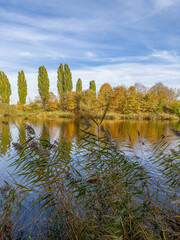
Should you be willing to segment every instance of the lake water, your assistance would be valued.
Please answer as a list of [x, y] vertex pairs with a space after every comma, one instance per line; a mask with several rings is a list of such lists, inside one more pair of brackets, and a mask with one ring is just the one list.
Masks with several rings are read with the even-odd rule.
[[[61, 140], [63, 139], [67, 142], [71, 142], [75, 147], [77, 142], [78, 137], [81, 133], [81, 129], [85, 128], [84, 120], [64, 119], [49, 120], [45, 119], [30, 119], [18, 118], [14, 119], [8, 118], [1, 118], [0, 121], [0, 185], [4, 184], [4, 180], [11, 182], [11, 178], [10, 175], [13, 171], [13, 169], [8, 167], [11, 162], [12, 162], [16, 152], [13, 148], [12, 143], [17, 142], [23, 143], [27, 138], [25, 129], [23, 124], [26, 123], [32, 126], [35, 130], [36, 134], [40, 136], [45, 135], [52, 140]], [[162, 139], [166, 138], [172, 149], [176, 144], [176, 138], [172, 132], [170, 128], [179, 129], [180, 131], [180, 122], [176, 121], [145, 121], [123, 120], [107, 120], [103, 122], [104, 129], [109, 130], [111, 134], [111, 138], [116, 138], [118, 141], [119, 148], [124, 150], [130, 156], [133, 154], [140, 162], [148, 168], [151, 164], [148, 160], [149, 156], [151, 155], [154, 144]], [[131, 150], [126, 146], [128, 145], [132, 146]]]
[[[23, 180], [18, 176], [13, 174], [15, 167], [8, 167], [18, 156], [17, 152], [13, 149], [13, 143], [19, 142], [22, 144], [28, 139], [24, 125], [26, 123], [33, 127], [37, 136], [46, 138], [53, 142], [55, 140], [63, 142], [71, 143], [69, 148], [73, 161], [76, 161], [80, 156], [75, 155], [75, 149], [78, 145], [78, 140], [82, 133], [81, 129], [86, 127], [84, 120], [64, 119], [49, 120], [47, 119], [30, 119], [18, 118], [14, 119], [10, 118], [0, 118], [0, 187], [4, 185], [4, 181], [13, 184], [12, 174], [17, 183], [23, 184]], [[153, 164], [149, 158], [152, 154], [153, 147], [160, 141], [165, 140], [169, 143], [169, 151], [173, 149], [177, 144], [178, 140], [171, 130], [172, 129], [180, 129], [180, 122], [176, 121], [136, 121], [132, 120], [120, 121], [107, 120], [103, 122], [104, 129], [110, 132], [111, 137], [117, 140], [119, 149], [123, 150], [129, 156], [132, 161], [135, 160], [145, 167], [156, 180], [161, 180], [161, 187], [165, 187], [163, 183], [163, 177], [159, 168]], [[37, 210], [40, 206], [38, 203], [34, 205], [34, 203], [39, 194], [34, 191], [23, 201], [20, 214], [17, 221], [16, 219], [16, 213], [14, 217], [14, 222], [16, 222], [22, 226], [22, 230], [27, 238], [29, 232], [31, 232], [33, 238], [35, 233], [41, 229], [46, 218], [46, 214], [45, 213], [40, 216], [35, 224], [32, 224], [32, 215], [35, 220], [38, 215], [33, 215]], [[93, 126], [92, 131], [97, 134], [97, 128]], [[162, 191], [161, 198], [164, 198], [164, 191]]]

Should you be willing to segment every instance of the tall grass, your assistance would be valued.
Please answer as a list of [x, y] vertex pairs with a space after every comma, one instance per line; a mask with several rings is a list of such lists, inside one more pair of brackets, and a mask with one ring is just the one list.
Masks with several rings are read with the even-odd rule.
[[166, 153], [167, 145], [165, 140], [155, 147], [151, 159], [161, 170], [164, 178], [163, 183], [155, 180], [149, 173], [146, 168], [133, 159], [128, 158], [125, 153], [118, 148], [118, 142], [111, 138], [111, 134], [103, 126], [103, 121], [106, 111], [102, 118], [98, 121], [92, 118], [90, 122], [87, 120], [75, 147], [71, 144], [67, 144], [65, 140], [61, 140], [52, 142], [47, 138], [39, 138], [32, 127], [26, 124], [25, 126], [28, 138], [22, 146], [20, 143], [14, 143], [17, 154], [12, 164], [15, 168], [16, 179], [14, 188], [4, 191], [1, 215], [1, 230], [6, 238], [13, 239], [105, 239], [120, 239], [124, 240], [129, 239], [178, 239], [180, 226], [179, 213], [178, 207], [180, 203], [178, 194], [179, 186], [180, 167], [179, 163], [180, 155], [180, 144], [177, 144], [176, 149]]

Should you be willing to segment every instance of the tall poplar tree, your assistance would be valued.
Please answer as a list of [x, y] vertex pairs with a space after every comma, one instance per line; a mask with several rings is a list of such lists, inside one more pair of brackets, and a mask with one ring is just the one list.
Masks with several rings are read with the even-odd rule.
[[47, 102], [49, 94], [49, 79], [47, 71], [45, 67], [44, 66], [40, 66], [39, 68], [38, 81], [38, 87], [39, 93], [41, 97], [43, 103], [43, 107], [45, 110], [45, 106]]
[[25, 104], [26, 103], [27, 91], [27, 83], [25, 77], [24, 71], [22, 69], [21, 72], [18, 72], [18, 89], [19, 101], [21, 104]]
[[96, 85], [94, 80], [93, 80], [91, 81], [90, 82], [89, 89], [91, 89], [96, 92]]
[[57, 72], [57, 76], [58, 80], [57, 81], [57, 85], [59, 97], [62, 97], [63, 96], [64, 88], [63, 90], [64, 80], [64, 75], [63, 64], [61, 63], [59, 67]]
[[66, 64], [64, 64], [64, 68], [62, 63], [61, 63], [58, 69], [57, 74], [57, 83], [58, 93], [61, 98], [62, 96], [66, 95], [67, 91], [71, 92], [73, 88], [72, 77], [72, 76], [69, 66]]
[[1, 72], [0, 70], [0, 91], [1, 101], [4, 103], [9, 103], [11, 92], [11, 86], [7, 77], [4, 72]]
[[78, 78], [78, 80], [76, 84], [76, 92], [81, 92], [82, 90], [82, 82], [80, 78]]
[[65, 95], [67, 91], [71, 92], [73, 87], [72, 81], [72, 77], [71, 72], [68, 65], [66, 63], [64, 66], [64, 89]]

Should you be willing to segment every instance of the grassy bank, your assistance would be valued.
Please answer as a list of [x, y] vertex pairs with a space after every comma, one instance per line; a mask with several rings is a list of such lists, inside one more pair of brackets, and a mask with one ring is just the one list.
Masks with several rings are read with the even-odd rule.
[[[137, 120], [179, 120], [179, 118], [178, 116], [174, 114], [164, 113], [139, 113], [123, 114], [111, 113], [107, 113], [105, 119], [120, 120], [126, 120], [130, 119]], [[102, 118], [102, 115], [98, 115], [97, 118]]]
[[[40, 109], [42, 110], [24, 111], [20, 110], [14, 105], [4, 105], [2, 106], [4, 107], [0, 106], [0, 116], [20, 117], [29, 118], [48, 118], [52, 119], [63, 118], [89, 118], [90, 114], [88, 113], [69, 112], [65, 111], [47, 111]], [[114, 120], [126, 120], [130, 119], [137, 120], [179, 120], [179, 116], [175, 115], [176, 114], [164, 113], [139, 113], [123, 114], [111, 112], [107, 112], [105, 119]], [[92, 116], [97, 119], [101, 119], [103, 115], [103, 111], [100, 112], [102, 113], [94, 113], [96, 114], [91, 113], [91, 117]]]
[[[86, 121], [86, 127], [81, 130], [81, 134], [77, 142], [77, 149], [64, 141], [57, 141], [51, 142], [46, 138], [39, 138], [34, 131], [29, 125], [25, 125], [28, 137], [28, 140], [22, 145], [18, 143], [13, 144], [18, 154], [14, 159], [13, 164], [16, 168], [16, 175], [24, 180], [14, 182], [15, 187], [11, 187], [6, 183], [5, 187], [1, 189], [1, 217], [0, 228], [5, 237], [11, 239], [78, 239], [82, 240], [97, 239], [120, 239], [124, 240], [135, 239], [145, 239], [149, 240], [170, 239], [174, 240], [179, 238], [179, 197], [180, 167], [179, 163], [180, 155], [180, 147], [179, 143], [172, 151], [164, 152], [169, 147], [164, 139], [155, 147], [151, 159], [152, 163], [156, 168], [160, 167], [159, 171], [163, 173], [163, 180], [158, 179], [154, 179], [146, 168], [133, 158], [131, 159], [126, 156], [126, 152], [122, 152], [118, 147], [118, 142], [111, 138], [110, 133], [105, 130], [100, 120], [98, 124], [95, 119], [91, 122]], [[179, 140], [180, 132], [174, 130], [174, 132]], [[93, 134], [91, 129], [97, 128], [97, 134]], [[70, 151], [74, 152], [73, 157]]]

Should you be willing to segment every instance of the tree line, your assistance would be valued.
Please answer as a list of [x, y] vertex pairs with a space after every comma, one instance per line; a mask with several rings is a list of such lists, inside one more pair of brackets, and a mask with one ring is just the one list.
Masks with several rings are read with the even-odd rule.
[[[127, 87], [123, 85], [113, 88], [107, 83], [103, 84], [97, 95], [96, 88], [96, 84], [94, 80], [90, 81], [89, 85], [89, 89], [85, 90], [82, 89], [82, 81], [79, 77], [76, 83], [76, 91], [73, 91], [72, 75], [68, 64], [63, 64], [61, 63], [57, 71], [57, 83], [58, 97], [49, 91], [50, 84], [47, 70], [46, 70], [45, 66], [40, 66], [38, 73], [38, 89], [40, 98], [29, 105], [36, 110], [42, 106], [45, 110], [54, 111], [60, 109], [65, 111], [78, 112], [90, 112], [102, 110], [108, 105], [110, 111], [124, 114], [144, 112], [154, 112], [152, 113], [172, 112], [180, 115], [180, 103], [178, 100], [179, 90], [167, 87], [162, 83], [157, 83], [153, 86], [149, 88], [139, 83], [134, 84], [133, 86]], [[11, 94], [11, 86], [5, 73], [0, 71], [0, 99], [2, 103], [9, 103]], [[18, 73], [18, 78], [17, 83], [19, 100], [18, 105], [25, 105], [27, 96], [27, 83], [24, 72], [23, 70]]]

